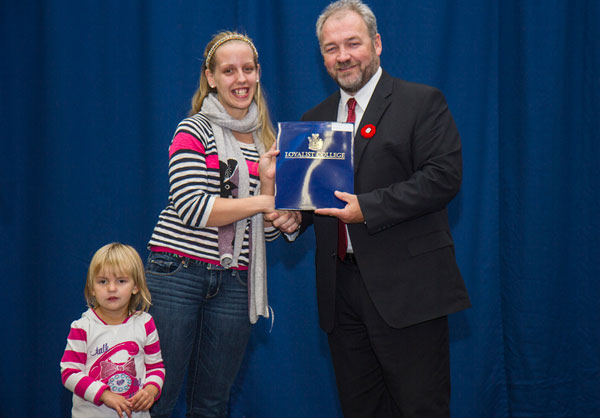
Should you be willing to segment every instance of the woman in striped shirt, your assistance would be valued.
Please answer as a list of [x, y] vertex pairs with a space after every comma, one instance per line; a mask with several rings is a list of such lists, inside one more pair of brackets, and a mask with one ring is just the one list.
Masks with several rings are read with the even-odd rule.
[[226, 417], [230, 390], [242, 361], [253, 323], [261, 316], [269, 317], [266, 282], [265, 240], [273, 240], [279, 236], [279, 230], [263, 220], [263, 214], [274, 209], [274, 192], [275, 136], [259, 81], [260, 70], [256, 48], [247, 36], [232, 32], [223, 32], [216, 35], [206, 47], [198, 89], [193, 98], [190, 116], [178, 124], [169, 151], [169, 197], [167, 206], [161, 213], [148, 245], [151, 252], [146, 266], [148, 283], [153, 299], [151, 310], [161, 337], [162, 353], [169, 376], [164, 386], [160, 400], [152, 410], [152, 417], [169, 417], [177, 400], [187, 374], [186, 400], [188, 413], [193, 416]]

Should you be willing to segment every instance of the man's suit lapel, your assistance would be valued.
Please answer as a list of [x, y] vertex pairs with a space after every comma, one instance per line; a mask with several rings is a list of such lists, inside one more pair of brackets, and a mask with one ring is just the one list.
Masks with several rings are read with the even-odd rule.
[[366, 140], [361, 134], [362, 129], [365, 125], [372, 124], [377, 128], [382, 116], [386, 109], [391, 103], [393, 87], [393, 79], [387, 72], [383, 71], [380, 79], [372, 95], [366, 110], [362, 117], [360, 125], [356, 131], [354, 142], [354, 171], [356, 174], [363, 152], [371, 140], [376, 140], [376, 136]]

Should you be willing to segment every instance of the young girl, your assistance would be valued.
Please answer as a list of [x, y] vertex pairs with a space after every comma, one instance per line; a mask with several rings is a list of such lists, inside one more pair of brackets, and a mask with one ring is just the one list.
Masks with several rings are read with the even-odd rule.
[[150, 295], [146, 283], [143, 264], [136, 250], [130, 246], [118, 243], [112, 243], [102, 247], [94, 254], [88, 270], [85, 296], [89, 309], [77, 320], [72, 323], [65, 351], [61, 361], [61, 372], [63, 384], [74, 393], [73, 400], [72, 417], [122, 417], [124, 412], [128, 417], [150, 417], [148, 410], [160, 395], [165, 375], [158, 336], [152, 317], [146, 312], [150, 305]]

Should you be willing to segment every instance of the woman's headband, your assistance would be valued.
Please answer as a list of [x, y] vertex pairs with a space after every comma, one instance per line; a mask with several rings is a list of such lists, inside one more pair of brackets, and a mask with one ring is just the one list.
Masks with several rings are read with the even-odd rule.
[[233, 40], [240, 40], [247, 43], [252, 49], [256, 60], [258, 60], [258, 53], [254, 45], [250, 39], [243, 35], [237, 34], [232, 34], [234, 35], [229, 35], [222, 38], [216, 42], [209, 51], [205, 60], [206, 64], [206, 68], [209, 68], [210, 62], [216, 50], [224, 43]]

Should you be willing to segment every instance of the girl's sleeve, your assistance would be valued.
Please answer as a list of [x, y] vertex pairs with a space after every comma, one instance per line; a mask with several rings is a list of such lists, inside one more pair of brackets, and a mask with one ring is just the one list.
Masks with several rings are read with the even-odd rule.
[[157, 387], [158, 393], [155, 399], [159, 399], [165, 378], [165, 370], [162, 358], [159, 339], [155, 324], [152, 317], [148, 314], [147, 314], [149, 318], [145, 324], [146, 336], [146, 343], [144, 348], [146, 373], [144, 387], [148, 385], [153, 385]]
[[97, 405], [101, 405], [100, 396], [109, 387], [101, 382], [93, 379], [84, 372], [87, 358], [87, 331], [75, 321], [72, 324], [67, 340], [67, 344], [60, 363], [62, 383], [65, 387], [79, 396]]

